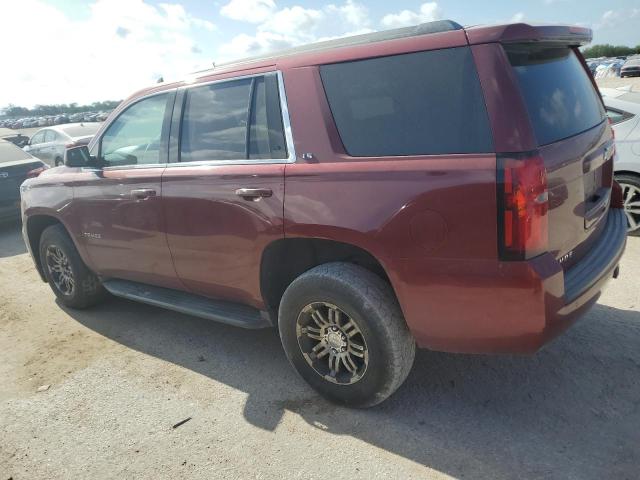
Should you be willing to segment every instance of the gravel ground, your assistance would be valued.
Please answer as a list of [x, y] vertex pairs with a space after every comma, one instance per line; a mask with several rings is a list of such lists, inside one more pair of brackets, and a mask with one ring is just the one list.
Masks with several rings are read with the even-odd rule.
[[[358, 411], [336, 407], [318, 398], [289, 368], [274, 330], [246, 331], [118, 299], [90, 311], [70, 311], [57, 304], [47, 285], [41, 283], [22, 244], [17, 224], [0, 228], [0, 479], [109, 478], [256, 478], [263, 479], [390, 478], [484, 478], [637, 479], [640, 462], [640, 296], [636, 275], [640, 268], [640, 239], [631, 237], [620, 275], [585, 319], [538, 354], [530, 357], [449, 355], [420, 350], [407, 383], [387, 402], [372, 410]], [[187, 418], [191, 420], [176, 428], [172, 426]]]

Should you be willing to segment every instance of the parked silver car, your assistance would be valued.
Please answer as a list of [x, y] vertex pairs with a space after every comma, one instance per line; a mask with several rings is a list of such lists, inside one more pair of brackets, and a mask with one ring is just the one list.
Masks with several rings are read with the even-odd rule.
[[41, 129], [32, 136], [29, 142], [24, 148], [24, 150], [46, 162], [53, 166], [61, 165], [63, 162], [65, 147], [70, 143], [87, 144], [99, 129], [100, 123], [69, 123], [71, 124], [58, 125]]
[[614, 165], [615, 177], [623, 188], [625, 209], [629, 224], [629, 232], [640, 236], [640, 92], [631, 92], [623, 90], [602, 88], [601, 90], [608, 115], [615, 131], [617, 157]]

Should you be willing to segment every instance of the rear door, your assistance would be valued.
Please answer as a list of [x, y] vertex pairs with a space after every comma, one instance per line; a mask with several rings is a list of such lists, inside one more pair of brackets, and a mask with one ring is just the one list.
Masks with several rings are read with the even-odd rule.
[[55, 143], [58, 136], [53, 130], [44, 130], [44, 136], [43, 143], [39, 145], [39, 157], [50, 165], [55, 166], [54, 162], [55, 150], [56, 146]]
[[36, 157], [40, 158], [40, 150], [44, 142], [45, 135], [45, 131], [38, 131], [29, 141], [28, 148], [25, 149], [32, 155]]
[[162, 177], [163, 202], [167, 225], [167, 237], [177, 273], [183, 284], [192, 292], [215, 298], [244, 303], [260, 307], [261, 301], [259, 272], [262, 253], [266, 245], [283, 236], [284, 167], [291, 157], [285, 139], [277, 73], [259, 75], [193, 86], [183, 90], [175, 111], [170, 154], [175, 163], [168, 166]]
[[546, 166], [549, 195], [549, 249], [560, 261], [565, 269], [577, 262], [597, 239], [604, 227], [610, 200], [613, 169], [613, 140], [602, 101], [585, 67], [578, 49], [560, 45], [523, 43], [504, 46], [507, 56], [526, 107], [539, 152]]

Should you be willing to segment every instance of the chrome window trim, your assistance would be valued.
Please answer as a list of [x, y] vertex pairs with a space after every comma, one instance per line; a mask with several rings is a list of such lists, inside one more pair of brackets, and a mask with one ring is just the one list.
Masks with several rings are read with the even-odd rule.
[[[240, 165], [269, 164], [282, 164], [295, 163], [296, 157], [288, 106], [282, 73], [278, 70], [246, 75], [238, 76], [198, 83], [188, 84], [180, 87], [176, 90], [186, 90], [208, 85], [264, 76], [271, 74], [275, 74], [277, 78], [279, 99], [284, 133], [288, 156], [286, 158], [244, 159], [222, 160], [211, 160], [188, 162], [179, 162], [137, 165], [104, 167], [104, 171], [163, 167], [174, 168], [209, 166]], [[155, 92], [139, 99], [137, 101], [157, 94], [166, 92], [171, 90], [165, 90], [160, 92]]]

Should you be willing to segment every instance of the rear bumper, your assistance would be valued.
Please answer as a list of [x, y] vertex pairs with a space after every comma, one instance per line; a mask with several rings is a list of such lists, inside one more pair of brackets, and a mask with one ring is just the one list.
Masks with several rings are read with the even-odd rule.
[[[548, 253], [526, 262], [516, 262], [433, 260], [403, 262], [396, 278], [392, 279], [408, 324], [419, 346], [441, 351], [468, 353], [533, 353], [565, 330], [584, 314], [598, 299], [607, 281], [616, 273], [626, 245], [626, 220], [623, 210], [610, 209], [603, 233], [591, 250], [581, 261], [565, 272], [557, 260]], [[433, 272], [426, 281], [416, 282], [420, 275], [424, 277], [424, 272]]]

